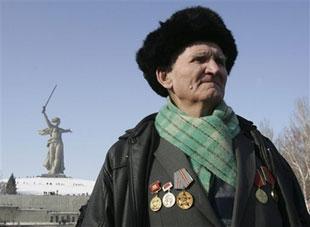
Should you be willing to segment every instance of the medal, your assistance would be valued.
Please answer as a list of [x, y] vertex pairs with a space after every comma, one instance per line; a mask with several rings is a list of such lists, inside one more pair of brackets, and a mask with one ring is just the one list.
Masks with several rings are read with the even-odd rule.
[[157, 194], [151, 199], [150, 204], [150, 209], [155, 212], [159, 210], [160, 210], [161, 206], [162, 206], [162, 202], [160, 198], [159, 198]]
[[277, 202], [278, 201], [278, 197], [277, 193], [275, 189], [275, 179], [271, 172], [272, 171], [269, 171], [267, 167], [263, 166], [260, 167], [263, 174], [264, 178], [266, 178], [268, 183], [271, 185], [272, 189], [270, 194], [273, 199]]
[[258, 188], [255, 194], [256, 198], [259, 202], [264, 204], [268, 202], [268, 196], [265, 191], [260, 188], [264, 186], [265, 186], [267, 182], [267, 181], [264, 175], [262, 176], [259, 169], [256, 171], [255, 180], [255, 184]]
[[167, 190], [167, 193], [163, 196], [162, 201], [163, 205], [167, 208], [171, 208], [175, 203], [175, 199], [176, 200], [174, 195], [170, 192], [170, 190], [173, 186], [171, 182], [168, 182], [162, 186], [163, 191], [166, 192]]
[[158, 195], [158, 193], [161, 189], [160, 183], [157, 179], [157, 181], [153, 182], [149, 187], [150, 192], [153, 194], [155, 194], [155, 196], [151, 199], [150, 204], [150, 209], [155, 212], [159, 210], [160, 210], [161, 206], [162, 206], [162, 202]]
[[258, 201], [264, 204], [266, 204], [268, 201], [268, 197], [266, 193], [266, 192], [259, 188], [258, 188], [255, 194]]
[[170, 192], [167, 192], [163, 197], [163, 204], [166, 208], [170, 208], [175, 204], [175, 200], [176, 200], [174, 195]]
[[192, 195], [188, 192], [187, 191], [184, 191], [180, 192], [177, 196], [177, 204], [181, 209], [185, 209], [185, 210], [190, 208], [193, 204], [193, 199]]
[[174, 185], [175, 189], [181, 189], [182, 191], [177, 195], [176, 202], [177, 204], [180, 208], [185, 210], [190, 208], [193, 204], [194, 200], [193, 196], [188, 192], [185, 190], [193, 181], [192, 177], [190, 175], [186, 170], [187, 169], [183, 168], [178, 170], [174, 173]]
[[270, 170], [265, 166], [261, 166], [257, 171], [255, 178], [255, 184], [256, 184], [258, 188], [260, 188], [268, 183], [271, 187], [271, 191], [270, 194], [273, 199], [277, 202], [278, 200], [278, 196], [276, 191], [275, 186], [276, 181]]

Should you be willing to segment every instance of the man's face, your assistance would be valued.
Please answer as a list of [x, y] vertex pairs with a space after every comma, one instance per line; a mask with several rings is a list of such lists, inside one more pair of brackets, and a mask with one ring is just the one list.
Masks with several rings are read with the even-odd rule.
[[216, 105], [224, 98], [226, 81], [227, 81], [227, 71], [225, 65], [225, 57], [222, 51], [218, 45], [211, 43], [199, 43], [187, 47], [177, 58], [172, 67], [171, 71], [167, 73], [167, 77], [171, 80], [171, 87], [167, 89], [170, 90], [170, 95], [173, 99], [190, 104], [197, 102], [202, 102], [209, 103], [212, 105]]

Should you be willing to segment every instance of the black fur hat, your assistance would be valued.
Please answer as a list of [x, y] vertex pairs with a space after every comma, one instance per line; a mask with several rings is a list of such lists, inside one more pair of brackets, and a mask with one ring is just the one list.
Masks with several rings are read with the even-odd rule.
[[170, 70], [178, 55], [188, 46], [196, 42], [212, 42], [217, 44], [222, 50], [227, 59], [226, 66], [228, 73], [230, 72], [235, 60], [237, 56], [237, 49], [234, 38], [230, 30], [227, 29], [221, 17], [215, 12], [208, 8], [199, 6], [184, 9], [176, 12], [168, 19], [164, 22], [159, 22], [160, 24], [159, 28], [148, 34], [142, 46], [138, 51], [136, 55], [136, 60], [140, 68], [143, 72], [145, 78], [156, 93], [164, 97], [168, 96], [168, 91], [157, 81], [156, 74], [156, 70], [159, 68], [167, 70]]

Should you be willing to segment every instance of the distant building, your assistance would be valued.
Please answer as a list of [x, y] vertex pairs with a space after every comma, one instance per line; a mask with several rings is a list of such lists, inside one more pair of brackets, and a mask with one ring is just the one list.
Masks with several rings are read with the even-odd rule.
[[[66, 177], [48, 177], [43, 176], [39, 177], [16, 178], [17, 195], [0, 194], [0, 226], [75, 226], [79, 215], [79, 208], [86, 203], [92, 191], [94, 185], [94, 181], [85, 180]], [[0, 185], [4, 186], [7, 180], [0, 180]]]

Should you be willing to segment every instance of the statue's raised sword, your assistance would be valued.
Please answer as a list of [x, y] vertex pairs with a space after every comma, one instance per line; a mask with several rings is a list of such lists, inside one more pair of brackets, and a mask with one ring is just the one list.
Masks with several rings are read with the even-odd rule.
[[53, 89], [48, 98], [44, 106], [43, 107], [44, 111], [49, 102], [57, 86], [57, 84], [56, 84]]

